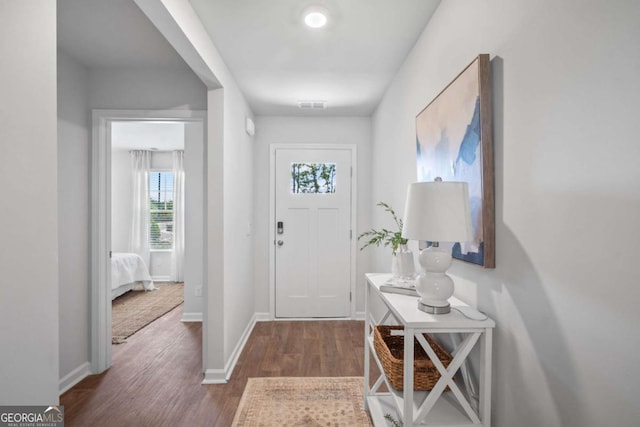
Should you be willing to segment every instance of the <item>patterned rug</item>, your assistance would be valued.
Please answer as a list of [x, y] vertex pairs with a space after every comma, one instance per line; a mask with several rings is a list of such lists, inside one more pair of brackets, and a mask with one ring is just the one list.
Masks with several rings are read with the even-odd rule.
[[112, 344], [119, 344], [126, 343], [125, 339], [129, 337], [144, 327], [181, 304], [184, 299], [184, 287], [182, 283], [174, 283], [156, 282], [155, 285], [158, 289], [153, 291], [135, 290], [125, 293], [112, 301]]
[[234, 418], [232, 426], [239, 427], [269, 426], [306, 427], [335, 426], [355, 427], [360, 426], [367, 427], [371, 426], [368, 414], [364, 411], [363, 392], [364, 383], [362, 377], [301, 378], [297, 377], [276, 377], [274, 378], [249, 378]]

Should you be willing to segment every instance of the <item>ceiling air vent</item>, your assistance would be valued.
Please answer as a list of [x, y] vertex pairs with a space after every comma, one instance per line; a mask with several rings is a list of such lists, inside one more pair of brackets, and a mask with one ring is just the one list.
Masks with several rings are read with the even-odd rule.
[[300, 109], [307, 110], [313, 109], [314, 110], [323, 110], [327, 108], [327, 101], [315, 100], [300, 100], [302, 101], [298, 101], [298, 106]]

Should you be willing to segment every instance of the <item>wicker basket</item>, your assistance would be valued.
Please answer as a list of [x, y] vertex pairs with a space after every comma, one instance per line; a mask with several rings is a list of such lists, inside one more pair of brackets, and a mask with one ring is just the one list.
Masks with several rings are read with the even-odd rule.
[[[404, 327], [398, 326], [377, 325], [374, 330], [374, 347], [389, 381], [396, 390], [403, 390], [403, 366], [404, 344], [404, 336], [391, 336], [391, 330], [402, 330]], [[414, 337], [414, 390], [431, 390], [439, 379], [441, 375], [422, 347]], [[423, 334], [443, 365], [447, 368], [452, 360], [452, 356], [437, 343], [432, 337], [427, 334]]]

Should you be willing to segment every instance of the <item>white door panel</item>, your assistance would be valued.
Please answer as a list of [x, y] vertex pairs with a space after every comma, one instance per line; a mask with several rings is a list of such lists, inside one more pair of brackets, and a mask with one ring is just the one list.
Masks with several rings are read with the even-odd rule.
[[[276, 150], [275, 173], [276, 223], [283, 222], [282, 233], [276, 232], [275, 265], [276, 317], [346, 317], [350, 315], [351, 245], [351, 151], [347, 149], [316, 149], [312, 150], [283, 148]], [[301, 178], [295, 181], [294, 175]]]

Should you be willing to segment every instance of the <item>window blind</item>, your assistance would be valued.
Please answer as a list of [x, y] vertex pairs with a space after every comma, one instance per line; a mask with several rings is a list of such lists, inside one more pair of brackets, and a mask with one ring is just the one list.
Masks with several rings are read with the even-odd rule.
[[173, 249], [173, 228], [174, 220], [173, 209], [174, 187], [174, 178], [172, 172], [158, 171], [150, 171], [149, 178], [150, 221], [149, 242], [151, 249]]

